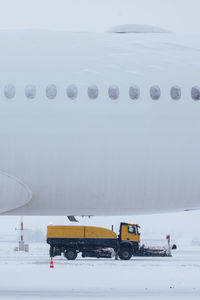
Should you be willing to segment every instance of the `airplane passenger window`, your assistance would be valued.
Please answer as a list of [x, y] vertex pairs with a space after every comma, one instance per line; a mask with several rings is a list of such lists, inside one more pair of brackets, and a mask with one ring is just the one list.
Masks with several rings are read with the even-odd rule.
[[46, 88], [46, 97], [49, 99], [55, 99], [57, 95], [57, 89], [55, 84], [49, 84]]
[[67, 89], [67, 96], [72, 99], [76, 99], [78, 95], [78, 91], [77, 87], [73, 84], [72, 84], [68, 86]]
[[192, 86], [191, 93], [192, 99], [198, 101], [196, 100], [200, 100], [200, 87], [196, 86], [194, 86], [193, 88]]
[[88, 97], [92, 99], [96, 99], [98, 96], [98, 87], [96, 85], [92, 85], [88, 87]]
[[181, 90], [179, 86], [173, 86], [170, 91], [171, 97], [173, 100], [179, 100], [181, 97]]
[[33, 85], [27, 85], [25, 88], [25, 96], [30, 99], [34, 99], [36, 96], [36, 87]]
[[129, 97], [133, 100], [137, 100], [140, 96], [140, 90], [138, 86], [131, 86], [129, 89]]
[[15, 89], [14, 85], [10, 84], [9, 84], [5, 86], [4, 89], [4, 93], [5, 97], [9, 98], [10, 99], [14, 98], [15, 94]]
[[118, 86], [114, 85], [111, 85], [113, 86], [110, 86], [108, 90], [108, 94], [110, 98], [110, 99], [115, 100], [119, 97], [119, 90]]
[[155, 85], [151, 87], [150, 90], [150, 95], [153, 100], [158, 100], [159, 99], [161, 95], [161, 91], [159, 86]]

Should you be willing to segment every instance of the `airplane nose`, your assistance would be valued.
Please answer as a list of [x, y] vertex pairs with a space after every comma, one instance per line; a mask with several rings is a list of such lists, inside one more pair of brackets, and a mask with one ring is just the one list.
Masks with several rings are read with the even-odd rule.
[[15, 177], [13, 176], [0, 171], [0, 213], [4, 213], [9, 211], [23, 206], [28, 203], [31, 199], [32, 197], [32, 193], [28, 186], [21, 181]]

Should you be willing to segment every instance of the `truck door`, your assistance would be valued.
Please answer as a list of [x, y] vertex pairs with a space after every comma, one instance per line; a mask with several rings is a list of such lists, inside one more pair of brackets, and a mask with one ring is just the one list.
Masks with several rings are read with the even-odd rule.
[[139, 242], [139, 237], [137, 227], [133, 225], [128, 225], [127, 235], [127, 239], [133, 241]]

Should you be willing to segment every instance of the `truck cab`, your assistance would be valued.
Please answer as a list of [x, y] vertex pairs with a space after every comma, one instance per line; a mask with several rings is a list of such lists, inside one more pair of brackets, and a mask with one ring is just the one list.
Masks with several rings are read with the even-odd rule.
[[126, 240], [132, 241], [138, 243], [140, 243], [140, 239], [139, 226], [136, 224], [121, 223], [120, 226], [120, 230], [119, 237], [121, 241], [128, 241]]
[[131, 256], [137, 253], [139, 249], [140, 241], [140, 237], [139, 228], [140, 228], [137, 224], [125, 223], [120, 223], [120, 227], [119, 234], [118, 236], [120, 245], [118, 253], [120, 259], [127, 260], [131, 258]]

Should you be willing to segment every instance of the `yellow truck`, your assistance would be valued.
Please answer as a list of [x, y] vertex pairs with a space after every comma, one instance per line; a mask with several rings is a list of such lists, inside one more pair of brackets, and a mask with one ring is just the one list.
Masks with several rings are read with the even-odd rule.
[[120, 223], [119, 235], [111, 230], [99, 227], [83, 226], [47, 226], [47, 242], [50, 246], [50, 257], [52, 257], [63, 254], [68, 260], [75, 260], [78, 254], [81, 253], [83, 257], [110, 258], [114, 256], [123, 260], [129, 260], [133, 256], [171, 256], [171, 250], [168, 248], [160, 248], [140, 246], [140, 239], [139, 226], [136, 224]]
[[119, 256], [120, 259], [125, 260], [129, 260], [133, 255], [138, 253], [139, 249], [140, 239], [139, 226], [136, 224], [121, 223], [119, 232], [118, 237], [116, 233], [111, 230], [99, 227], [83, 226], [51, 226], [53, 225], [47, 227], [47, 243], [50, 244], [50, 257], [63, 254], [69, 260], [75, 260], [78, 253], [82, 253], [82, 257], [98, 257], [96, 258], [104, 257], [109, 258], [115, 255], [115, 257]]

